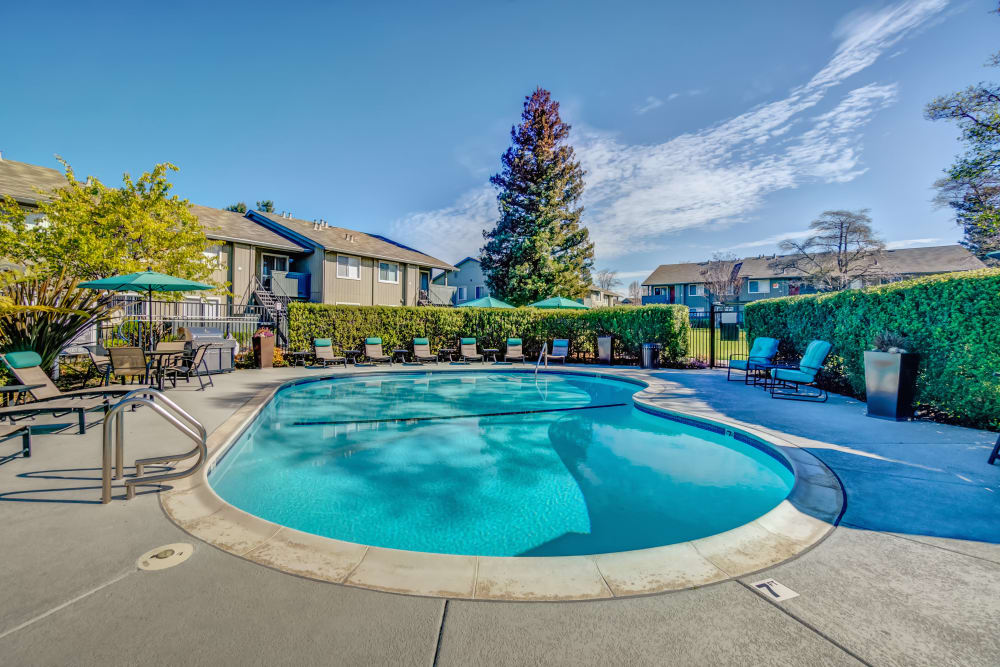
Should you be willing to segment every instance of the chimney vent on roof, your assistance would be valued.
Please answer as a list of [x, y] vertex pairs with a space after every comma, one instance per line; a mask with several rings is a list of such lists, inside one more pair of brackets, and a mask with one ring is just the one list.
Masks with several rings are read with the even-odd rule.
[[2, 151], [0, 151], [0, 161], [3, 161], [3, 158]]

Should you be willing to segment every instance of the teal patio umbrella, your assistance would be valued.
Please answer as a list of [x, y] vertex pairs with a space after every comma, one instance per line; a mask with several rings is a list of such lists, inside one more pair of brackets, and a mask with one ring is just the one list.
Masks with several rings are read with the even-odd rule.
[[456, 307], [470, 307], [493, 308], [513, 308], [513, 306], [503, 301], [490, 296], [487, 296], [460, 304]]
[[193, 291], [214, 289], [213, 286], [156, 272], [150, 270], [143, 272], [128, 274], [80, 283], [76, 287], [119, 292], [146, 292], [148, 297], [148, 316], [150, 335], [150, 350], [152, 346], [152, 293], [170, 291]]
[[577, 301], [562, 297], [553, 297], [530, 304], [529, 307], [545, 309], [587, 309], [589, 307]]

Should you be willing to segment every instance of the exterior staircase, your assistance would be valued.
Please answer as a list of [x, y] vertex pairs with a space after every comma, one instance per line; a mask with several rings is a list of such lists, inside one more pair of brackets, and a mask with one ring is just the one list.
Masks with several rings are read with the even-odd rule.
[[290, 297], [278, 295], [262, 283], [259, 278], [255, 276], [251, 285], [253, 297], [263, 309], [270, 321], [261, 323], [274, 326], [277, 346], [284, 347], [288, 346], [287, 323], [287, 307]]

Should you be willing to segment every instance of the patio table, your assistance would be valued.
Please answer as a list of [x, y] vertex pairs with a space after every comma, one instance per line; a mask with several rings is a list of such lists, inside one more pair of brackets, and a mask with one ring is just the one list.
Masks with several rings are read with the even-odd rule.
[[492, 360], [495, 364], [498, 360], [498, 357], [500, 350], [495, 348], [483, 348], [484, 359], [487, 357], [492, 357]]
[[394, 349], [392, 352], [392, 357], [393, 361], [396, 361], [397, 354], [400, 358], [402, 363], [406, 363], [406, 357], [409, 353], [409, 350], [405, 349]]
[[[176, 350], [154, 350], [145, 352], [146, 356], [153, 357], [155, 364], [155, 373], [157, 381], [157, 387], [159, 391], [163, 391], [163, 362], [166, 357], [185, 357], [187, 353]], [[147, 377], [147, 381], [151, 378]]]
[[7, 385], [0, 387], [0, 391], [3, 395], [2, 403], [3, 407], [9, 406], [11, 396], [16, 394], [15, 401], [15, 405], [23, 401], [27, 393], [34, 389], [43, 387], [44, 385], [37, 384], [29, 385], [16, 384], [14, 385]]
[[291, 354], [293, 367], [299, 366], [300, 364], [305, 368], [307, 360], [313, 355], [313, 352], [308, 350], [292, 351]]
[[441, 348], [438, 352], [439, 359], [443, 359], [446, 355], [449, 362], [454, 361], [454, 354], [457, 350], [454, 348]]

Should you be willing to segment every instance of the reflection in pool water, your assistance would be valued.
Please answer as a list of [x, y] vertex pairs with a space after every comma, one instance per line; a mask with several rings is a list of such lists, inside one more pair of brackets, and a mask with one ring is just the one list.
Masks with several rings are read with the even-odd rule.
[[727, 436], [646, 413], [632, 406], [631, 395], [641, 387], [622, 381], [568, 374], [448, 373], [370, 375], [304, 383], [282, 389], [209, 476], [210, 484], [224, 500], [250, 513], [299, 530], [353, 542], [414, 551], [493, 556], [556, 556], [624, 551], [681, 542], [721, 532], [753, 520], [778, 504], [790, 492], [794, 474], [774, 456]]

